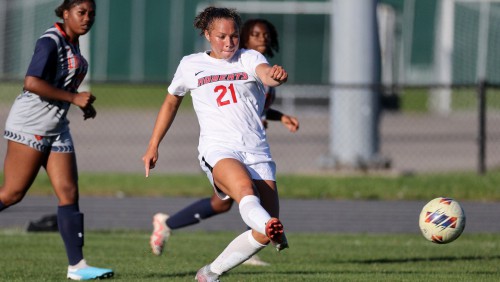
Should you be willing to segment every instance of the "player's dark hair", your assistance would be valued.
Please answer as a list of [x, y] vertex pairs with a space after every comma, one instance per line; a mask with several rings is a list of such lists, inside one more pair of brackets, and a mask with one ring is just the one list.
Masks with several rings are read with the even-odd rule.
[[85, 2], [89, 2], [93, 4], [94, 6], [96, 5], [94, 0], [64, 0], [63, 3], [56, 8], [55, 11], [56, 16], [62, 19], [63, 17], [63, 13], [65, 10], [69, 10], [73, 7], [80, 4]]
[[214, 20], [219, 19], [232, 19], [240, 30], [241, 28], [242, 21], [239, 14], [236, 9], [224, 8], [218, 8], [210, 6], [206, 8], [195, 17], [194, 22], [195, 27], [201, 30], [200, 35], [203, 35], [205, 30], [209, 30], [210, 27]]
[[270, 34], [270, 38], [269, 47], [271, 48], [266, 48], [265, 55], [271, 58], [275, 55], [274, 54], [273, 49], [275, 52], [279, 52], [278, 34], [273, 24], [268, 21], [264, 19], [251, 19], [246, 21], [243, 25], [241, 30], [239, 48], [246, 48], [253, 28], [257, 24], [262, 24], [266, 26]]

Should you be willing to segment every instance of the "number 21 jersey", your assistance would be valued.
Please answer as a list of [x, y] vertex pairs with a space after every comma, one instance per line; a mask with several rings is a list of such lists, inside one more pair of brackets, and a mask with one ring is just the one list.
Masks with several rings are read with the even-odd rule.
[[264, 108], [265, 100], [265, 87], [258, 77], [255, 70], [258, 65], [268, 63], [265, 57], [257, 51], [251, 50], [239, 49], [230, 60], [212, 58], [207, 52], [198, 53], [186, 56], [181, 61], [168, 90], [169, 94], [182, 96], [190, 91], [200, 127], [199, 152], [202, 155], [213, 146], [219, 146], [245, 152], [270, 154], [265, 131], [260, 118]]

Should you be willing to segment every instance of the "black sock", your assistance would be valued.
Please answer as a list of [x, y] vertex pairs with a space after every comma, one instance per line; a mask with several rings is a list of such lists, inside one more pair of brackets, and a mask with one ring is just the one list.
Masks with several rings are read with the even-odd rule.
[[193, 203], [185, 208], [181, 210], [172, 216], [167, 220], [167, 224], [171, 229], [175, 229], [198, 223], [203, 219], [208, 218], [216, 214], [213, 209], [211, 205], [211, 198], [205, 198]]
[[63, 240], [65, 245], [69, 263], [69, 265], [75, 265], [79, 263], [83, 258], [83, 253], [82, 249], [84, 240], [83, 233], [83, 214], [79, 210], [78, 204], [72, 204], [74, 205], [60, 206], [58, 208], [58, 213], [57, 215], [59, 231]]

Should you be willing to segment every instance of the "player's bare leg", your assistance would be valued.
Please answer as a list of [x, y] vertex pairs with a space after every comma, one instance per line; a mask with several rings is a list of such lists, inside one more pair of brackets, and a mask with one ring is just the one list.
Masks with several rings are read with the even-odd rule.
[[0, 190], [0, 211], [21, 201], [32, 184], [36, 177], [45, 159], [45, 155], [41, 152], [29, 147], [29, 146], [8, 140], [7, 147], [7, 151], [4, 163], [4, 183]]
[[[198, 281], [207, 281], [205, 277], [210, 277], [211, 281], [217, 281], [219, 276], [247, 260], [266, 246], [273, 237], [278, 229], [274, 223], [269, 226], [267, 222], [274, 222], [278, 218], [272, 218], [270, 214], [265, 210], [257, 196], [258, 192], [254, 182], [250, 177], [244, 165], [235, 159], [223, 159], [218, 162], [213, 170], [214, 182], [218, 188], [235, 200], [239, 205], [240, 213], [245, 223], [253, 229], [245, 232], [241, 234], [231, 242], [217, 258], [210, 264], [202, 268], [197, 274]], [[277, 194], [264, 202], [269, 206], [277, 201]], [[266, 189], [271, 188], [271, 193], [275, 186], [273, 181], [265, 185]], [[280, 207], [269, 207], [271, 212], [277, 215]], [[264, 191], [267, 197], [268, 191]], [[282, 224], [281, 229], [282, 234]]]
[[59, 201], [59, 206], [64, 206], [78, 203], [78, 183], [77, 185], [78, 177], [75, 153], [63, 153], [51, 152], [48, 158], [46, 166], [46, 170]]
[[259, 192], [261, 201], [261, 205], [266, 209], [273, 218], [266, 223], [266, 235], [271, 241], [278, 251], [288, 248], [288, 242], [284, 233], [283, 226], [278, 218], [279, 218], [279, 200], [278, 193], [275, 181], [265, 180], [254, 180], [255, 184]]
[[[271, 240], [278, 250], [288, 247], [281, 222], [270, 223], [270, 218], [279, 218], [279, 201], [275, 181], [253, 181], [250, 176], [245, 166], [237, 160], [228, 158], [220, 160], [216, 165], [213, 170], [214, 181], [218, 188], [235, 200], [239, 205], [241, 215], [245, 223], [254, 230], [253, 235], [256, 240], [261, 244], [266, 244]], [[248, 214], [252, 214], [251, 218]]]
[[245, 166], [239, 161], [235, 159], [228, 158], [226, 159], [219, 160], [212, 170], [215, 185], [239, 204], [240, 213], [245, 223], [251, 228], [258, 231], [254, 236], [257, 241], [262, 244], [266, 244], [270, 241], [265, 234], [265, 224], [271, 217], [267, 211], [262, 207], [258, 196], [258, 192], [255, 188], [254, 183], [249, 174]]

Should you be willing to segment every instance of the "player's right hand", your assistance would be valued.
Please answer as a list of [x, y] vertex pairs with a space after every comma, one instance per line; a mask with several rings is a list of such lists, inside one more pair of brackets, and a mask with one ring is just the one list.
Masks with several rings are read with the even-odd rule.
[[148, 148], [148, 149], [142, 159], [144, 163], [145, 171], [145, 176], [148, 177], [149, 175], [150, 169], [153, 169], [158, 159], [158, 151], [159, 150], [155, 149]]

